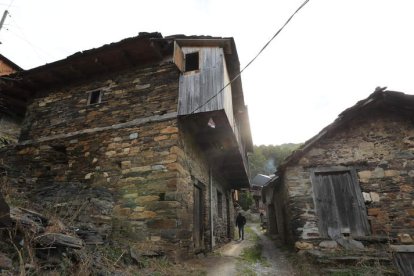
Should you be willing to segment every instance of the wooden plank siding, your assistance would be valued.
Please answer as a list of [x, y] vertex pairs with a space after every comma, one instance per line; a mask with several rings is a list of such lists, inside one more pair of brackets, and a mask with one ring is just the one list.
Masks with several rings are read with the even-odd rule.
[[[184, 54], [199, 52], [199, 70], [184, 72], [180, 77], [180, 82], [178, 108], [178, 115], [185, 115], [195, 113], [206, 112], [220, 110], [225, 110], [231, 126], [234, 127], [234, 122], [232, 102], [231, 86], [226, 87], [223, 91], [216, 95], [224, 86], [229, 80], [224, 57], [223, 49], [218, 47], [181, 47]], [[212, 97], [214, 98], [209, 101]]]
[[[224, 108], [226, 114], [233, 129], [233, 132], [236, 133], [236, 138], [238, 142], [239, 146], [241, 143], [241, 139], [240, 135], [237, 134], [238, 130], [235, 129], [237, 125], [235, 121], [233, 107], [232, 96], [231, 85], [228, 85], [222, 92]], [[228, 72], [226, 68], [227, 68], [223, 53], [222, 52], [223, 62], [223, 69], [224, 67], [223, 74], [224, 81], [223, 86], [224, 86], [230, 83], [231, 80], [230, 80]]]
[[176, 65], [178, 69], [182, 72], [186, 71], [185, 70], [185, 62], [184, 55], [181, 48], [176, 41], [175, 43], [174, 41], [174, 50], [173, 61]]
[[400, 273], [400, 275], [405, 276], [409, 276], [414, 275], [414, 253], [412, 252], [407, 252], [403, 253], [399, 252], [394, 254], [394, 262], [398, 269]]
[[312, 174], [312, 183], [314, 195], [314, 199], [319, 222], [319, 231], [322, 237], [329, 237], [328, 232], [339, 233], [347, 233], [353, 236], [362, 236], [369, 235], [370, 233], [366, 210], [361, 191], [355, 175], [349, 170], [336, 170], [314, 171]]

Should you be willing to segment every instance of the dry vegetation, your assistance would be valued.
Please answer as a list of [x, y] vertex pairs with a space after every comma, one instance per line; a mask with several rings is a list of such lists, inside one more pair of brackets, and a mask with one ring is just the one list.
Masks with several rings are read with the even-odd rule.
[[[0, 228], [0, 275], [161, 275], [203, 275], [203, 272], [184, 265], [172, 263], [164, 255], [149, 257], [140, 255], [133, 251], [126, 240], [116, 236], [110, 238], [104, 244], [94, 245], [87, 245], [78, 237], [72, 224], [80, 210], [73, 210], [57, 204], [47, 209], [31, 204], [29, 200], [21, 195], [9, 182], [7, 175], [3, 174], [0, 180], [0, 190], [11, 209], [12, 226]], [[3, 268], [1, 262], [2, 257], [6, 262]], [[7, 262], [12, 263], [8, 267]]]

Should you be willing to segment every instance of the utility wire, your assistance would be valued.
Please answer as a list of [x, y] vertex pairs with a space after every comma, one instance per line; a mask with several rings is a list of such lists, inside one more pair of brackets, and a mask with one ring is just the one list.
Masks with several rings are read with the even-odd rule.
[[10, 8], [14, 2], [16, 0], [11, 0], [7, 8], [7, 10], [10, 9]]
[[52, 57], [48, 54], [42, 49], [30, 42], [26, 35], [24, 31], [17, 22], [15, 18], [9, 13], [9, 17], [11, 18], [13, 23], [9, 24], [9, 25], [13, 26], [13, 25], [19, 29], [19, 33], [14, 31], [12, 28], [7, 28], [6, 30], [13, 34], [13, 35], [26, 42], [28, 46], [30, 46], [34, 52], [41, 61], [45, 63], [47, 62], [46, 57], [46, 56], [50, 57]]
[[236, 76], [221, 89], [215, 94], [209, 98], [206, 102], [199, 106], [190, 113], [190, 114], [194, 114], [195, 112], [199, 110], [220, 94], [223, 90], [231, 84], [238, 78], [240, 77], [244, 70], [250, 66], [268, 46], [279, 34], [291, 20], [310, 0], [305, 0], [299, 7], [288, 19], [283, 25], [273, 36], [262, 48], [256, 55]]

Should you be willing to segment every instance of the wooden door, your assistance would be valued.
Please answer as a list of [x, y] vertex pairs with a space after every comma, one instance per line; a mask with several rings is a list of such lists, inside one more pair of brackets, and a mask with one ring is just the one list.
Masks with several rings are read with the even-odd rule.
[[315, 172], [312, 179], [315, 201], [319, 222], [319, 229], [323, 237], [328, 237], [328, 229], [336, 233], [349, 233], [354, 236], [364, 236], [370, 233], [365, 206], [360, 188], [355, 176], [354, 178], [351, 171], [331, 171], [329, 172]]
[[202, 200], [202, 190], [199, 186], [195, 185], [194, 186], [194, 218], [193, 220], [194, 224], [193, 231], [193, 235], [194, 245], [195, 249], [201, 249], [203, 246], [203, 220], [202, 211], [203, 207]]

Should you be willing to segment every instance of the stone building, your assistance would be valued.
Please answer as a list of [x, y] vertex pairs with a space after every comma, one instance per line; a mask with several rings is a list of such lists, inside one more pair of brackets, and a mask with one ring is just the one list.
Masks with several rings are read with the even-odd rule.
[[368, 242], [382, 242], [394, 244], [413, 244], [414, 232], [414, 96], [382, 89], [377, 89], [373, 94], [340, 114], [338, 118], [287, 158], [277, 171], [277, 178], [264, 188], [264, 199], [268, 207], [269, 225], [271, 233], [280, 235], [286, 243], [305, 242], [308, 249], [324, 245], [323, 241], [334, 240], [341, 244], [345, 239], [357, 241], [361, 241], [364, 245]]
[[257, 174], [251, 181], [251, 185], [250, 192], [251, 193], [254, 200], [254, 209], [257, 211], [262, 212], [265, 210], [265, 206], [262, 199], [262, 190], [264, 185], [271, 181], [272, 177], [274, 177], [274, 175], [269, 176], [261, 174]]
[[[17, 114], [14, 107], [17, 105], [25, 105], [24, 101], [20, 100], [18, 96], [14, 95], [8, 95], [8, 104], [5, 98], [7, 95], [0, 95], [0, 147], [13, 143], [17, 142], [19, 134], [22, 114]], [[14, 63], [4, 56], [0, 54], [0, 77], [7, 78], [7, 75], [23, 70], [19, 66]]]
[[165, 255], [177, 259], [208, 250], [231, 239], [234, 225], [233, 192], [238, 189], [249, 187], [247, 160], [247, 152], [253, 150], [248, 117], [240, 78], [235, 78], [240, 72], [236, 48], [233, 38], [171, 36], [164, 38], [160, 33], [140, 33], [140, 35], [94, 49], [80, 52], [61, 60], [12, 75], [19, 78], [18, 82], [4, 80], [0, 85], [0, 91], [6, 97], [13, 95], [25, 100], [25, 105], [15, 105], [15, 112], [24, 114], [18, 144], [2, 150], [1, 157], [12, 169], [9, 173], [23, 198], [41, 209], [49, 209], [71, 222], [76, 232], [88, 244], [101, 244], [110, 241], [121, 241], [142, 252]]

